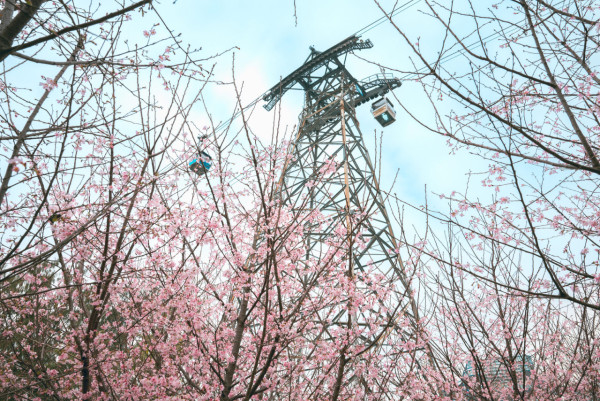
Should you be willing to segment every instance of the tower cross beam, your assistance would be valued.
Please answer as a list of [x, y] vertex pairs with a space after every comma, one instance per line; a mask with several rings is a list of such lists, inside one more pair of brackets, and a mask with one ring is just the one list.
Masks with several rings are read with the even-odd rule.
[[360, 50], [373, 47], [371, 40], [362, 41], [359, 37], [352, 35], [329, 49], [322, 52], [311, 51], [311, 55], [305, 63], [280, 81], [280, 83], [271, 88], [262, 98], [268, 103], [263, 107], [270, 111], [274, 106], [288, 90], [298, 83], [300, 78], [306, 77], [315, 71], [342, 55], [355, 50]]

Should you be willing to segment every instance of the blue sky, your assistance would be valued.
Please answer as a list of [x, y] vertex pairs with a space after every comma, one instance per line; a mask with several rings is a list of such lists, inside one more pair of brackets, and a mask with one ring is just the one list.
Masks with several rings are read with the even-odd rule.
[[[189, 43], [194, 47], [202, 47], [204, 55], [214, 54], [234, 46], [240, 47], [235, 52], [236, 79], [244, 82], [244, 102], [249, 103], [303, 63], [309, 53], [309, 46], [313, 45], [319, 50], [324, 50], [354, 33], [383, 15], [373, 1], [333, 1], [297, 0], [297, 25], [295, 24], [293, 0], [216, 1], [179, 0], [175, 4], [165, 1], [156, 6], [171, 28], [180, 33], [184, 43]], [[468, 172], [487, 170], [487, 163], [465, 152], [449, 156], [449, 149], [444, 138], [428, 132], [399, 109], [397, 122], [383, 130], [371, 117], [368, 104], [357, 110], [361, 129], [367, 143], [372, 144], [375, 131], [379, 134], [383, 131], [382, 183], [384, 188], [390, 188], [397, 173], [397, 179], [392, 189], [403, 199], [418, 205], [423, 204], [425, 184], [429, 192], [449, 194], [452, 190], [464, 191]], [[412, 63], [402, 39], [387, 21], [362, 35], [374, 42], [374, 48], [357, 52], [360, 56], [377, 63], [407, 71], [412, 69]], [[415, 5], [398, 14], [394, 21], [424, 46], [436, 50], [442, 34], [434, 29], [420, 10], [424, 7], [423, 1], [415, 1]], [[227, 120], [234, 104], [231, 86], [218, 86], [210, 89], [205, 96], [215, 120]], [[433, 115], [420, 86], [412, 81], [406, 83], [394, 93], [405, 106], [422, 115]], [[283, 124], [293, 127], [302, 108], [302, 94], [298, 91], [285, 94], [282, 105]], [[250, 123], [254, 132], [266, 139], [271, 135], [272, 115], [258, 106]], [[380, 72], [377, 66], [350, 56], [347, 62], [348, 69], [359, 79]], [[217, 59], [216, 75], [224, 80], [231, 79], [231, 53]], [[395, 2], [381, 1], [382, 6], [390, 8]], [[430, 196], [429, 200], [435, 205], [439, 197]], [[436, 206], [443, 207], [445, 200]]]
[[[251, 1], [231, 0], [164, 0], [153, 4], [169, 27], [179, 36], [183, 46], [202, 49], [200, 57], [208, 57], [234, 47], [240, 48], [206, 62], [204, 66], [210, 68], [216, 62], [216, 79], [231, 81], [232, 57], [235, 52], [235, 67], [237, 82], [243, 82], [244, 91], [242, 100], [245, 105], [255, 99], [303, 63], [309, 53], [309, 45], [319, 50], [325, 50], [383, 16], [373, 0], [296, 0], [297, 24], [294, 15], [294, 0], [255, 0]], [[382, 188], [390, 189], [402, 199], [417, 205], [424, 204], [425, 185], [431, 193], [447, 193], [465, 190], [468, 171], [478, 172], [487, 169], [487, 162], [464, 152], [451, 156], [445, 138], [429, 133], [398, 107], [397, 122], [383, 130], [372, 118], [368, 105], [364, 105], [356, 111], [367, 145], [374, 144], [374, 136], [383, 134], [383, 147], [381, 173]], [[389, 23], [385, 22], [363, 34], [362, 38], [371, 40], [375, 47], [356, 53], [367, 60], [404, 71], [412, 71], [412, 61], [401, 37]], [[423, 13], [424, 0], [412, 0], [411, 7], [394, 17], [394, 21], [425, 49], [436, 52], [443, 36]], [[233, 88], [229, 85], [214, 85], [206, 87], [205, 98], [214, 120], [221, 121], [229, 118], [235, 104]], [[433, 113], [420, 85], [406, 80], [402, 87], [395, 90], [394, 95], [404, 106], [433, 124]], [[303, 105], [301, 91], [290, 91], [284, 97], [282, 103], [282, 124], [290, 129], [296, 124]], [[273, 113], [263, 109], [261, 101], [253, 114], [250, 124], [254, 132], [265, 141], [271, 139]], [[157, 18], [150, 12], [144, 17], [134, 11], [132, 23], [126, 27], [128, 35], [138, 42], [146, 41], [141, 32], [151, 29]], [[347, 59], [347, 67], [356, 78], [361, 79], [379, 72], [379, 67], [351, 55]], [[48, 76], [54, 76], [57, 68], [31, 64], [18, 70], [19, 74], [12, 79], [21, 82], [29, 73]], [[199, 104], [193, 117], [198, 128], [209, 124]], [[445, 203], [436, 196], [430, 196], [429, 201], [439, 208], [445, 208]], [[390, 11], [395, 1], [381, 0], [380, 4]], [[43, 89], [34, 81], [33, 88], [37, 93]], [[158, 35], [163, 38], [166, 32], [157, 27]], [[113, 9], [115, 5], [111, 3], [105, 7]], [[160, 98], [165, 93], [156, 93]]]

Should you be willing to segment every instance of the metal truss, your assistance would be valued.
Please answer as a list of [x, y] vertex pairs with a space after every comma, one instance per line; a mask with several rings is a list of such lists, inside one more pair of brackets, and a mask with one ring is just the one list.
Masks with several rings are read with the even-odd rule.
[[[383, 200], [374, 166], [369, 156], [355, 113], [355, 108], [400, 86], [400, 81], [389, 74], [379, 74], [358, 82], [348, 71], [339, 57], [351, 51], [372, 47], [372, 43], [353, 36], [321, 53], [311, 48], [311, 55], [304, 64], [271, 89], [263, 98], [267, 103], [264, 107], [270, 110], [286, 91], [299, 84], [305, 92], [305, 105], [300, 118], [300, 129], [293, 144], [292, 157], [284, 169], [279, 195], [284, 203], [300, 211], [318, 209], [324, 217], [325, 224], [305, 227], [307, 246], [306, 260], [318, 260], [339, 227], [345, 227], [348, 233], [346, 274], [352, 277], [360, 291], [370, 292], [370, 284], [362, 278], [365, 270], [380, 272], [388, 285], [393, 288], [393, 296], [350, 317], [343, 305], [326, 312], [327, 316], [319, 316], [325, 326], [321, 339], [335, 340], [335, 327], [355, 325], [366, 326], [376, 320], [380, 326], [379, 335], [363, 336], [362, 343], [376, 352], [382, 353], [399, 351], [387, 349], [386, 340], [391, 333], [406, 340], [415, 334], [395, 326], [396, 317], [401, 314], [415, 321], [416, 306], [412, 298], [403, 263], [398, 253], [399, 244], [394, 235], [391, 222]], [[338, 284], [329, 282], [320, 284], [334, 288]]]

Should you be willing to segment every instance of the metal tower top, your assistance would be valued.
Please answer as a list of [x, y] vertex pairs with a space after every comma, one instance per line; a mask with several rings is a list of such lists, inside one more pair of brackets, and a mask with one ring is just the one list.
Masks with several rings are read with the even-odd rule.
[[[374, 46], [370, 40], [363, 40], [353, 35], [328, 49], [322, 52], [317, 51], [314, 47], [310, 47], [311, 52], [305, 63], [283, 79], [263, 96], [263, 100], [267, 102], [263, 107], [270, 111], [274, 106], [289, 89], [298, 84], [302, 87], [310, 99], [323, 106], [329, 103], [336, 93], [317, 89], [320, 85], [330, 77], [344, 75], [347, 80], [356, 85], [350, 100], [353, 105], [357, 106], [382, 95], [400, 86], [401, 82], [390, 74], [377, 74], [362, 81], [356, 80], [345, 67], [344, 63], [340, 61], [339, 57], [352, 51], [366, 49]], [[325, 72], [313, 77], [313, 73], [323, 67], [327, 68]]]

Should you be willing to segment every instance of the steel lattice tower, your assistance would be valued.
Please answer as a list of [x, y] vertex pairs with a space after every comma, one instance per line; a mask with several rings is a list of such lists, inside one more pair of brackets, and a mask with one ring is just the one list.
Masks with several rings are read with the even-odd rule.
[[[360, 81], [356, 80], [345, 67], [345, 56], [350, 52], [373, 47], [371, 41], [352, 36], [321, 53], [311, 47], [311, 53], [305, 63], [271, 89], [262, 99], [268, 103], [263, 107], [270, 111], [288, 89], [298, 85], [304, 90], [305, 104], [300, 119], [300, 128], [291, 146], [293, 156], [284, 169], [279, 195], [285, 204], [310, 210], [318, 208], [329, 223], [324, 229], [307, 229], [306, 239], [309, 250], [308, 258], [322, 252], [324, 238], [334, 235], [333, 230], [341, 224], [350, 231], [361, 232], [363, 247], [354, 247], [350, 244], [348, 260], [348, 274], [357, 276], [359, 283], [361, 272], [367, 267], [376, 269], [393, 285], [395, 294], [386, 306], [387, 310], [399, 311], [414, 322], [418, 319], [418, 311], [410, 290], [403, 264], [397, 251], [399, 246], [392, 229], [392, 225], [381, 194], [376, 173], [363, 139], [355, 113], [356, 107], [377, 98], [400, 86], [402, 82], [388, 74], [379, 74]], [[394, 328], [394, 318], [390, 318], [388, 323], [389, 329], [385, 336], [376, 338], [361, 338], [365, 345], [377, 343], [374, 348], [386, 353], [385, 337], [392, 333], [407, 339], [414, 335], [414, 330]], [[350, 317], [341, 309], [330, 324], [334, 325], [363, 324], [373, 315], [380, 312], [375, 308]], [[334, 159], [336, 171], [323, 180], [319, 174]], [[366, 216], [357, 220], [352, 216]]]

